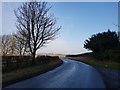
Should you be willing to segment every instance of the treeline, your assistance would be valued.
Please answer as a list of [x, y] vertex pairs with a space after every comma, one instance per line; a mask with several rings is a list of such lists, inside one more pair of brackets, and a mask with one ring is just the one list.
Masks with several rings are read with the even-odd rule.
[[113, 60], [119, 62], [120, 62], [120, 44], [119, 37], [116, 32], [108, 30], [107, 32], [98, 33], [93, 35], [88, 39], [86, 40], [84, 44], [84, 48], [89, 49], [87, 50], [92, 50], [93, 52], [94, 57], [100, 60]]
[[22, 56], [31, 54], [30, 53], [29, 48], [27, 44], [27, 42], [25, 42], [22, 38], [22, 36], [20, 40], [20, 35], [18, 34], [10, 34], [8, 35], [4, 35], [0, 36], [1, 40], [1, 46], [0, 51], [2, 56], [9, 56], [13, 55], [11, 56], [15, 55]]

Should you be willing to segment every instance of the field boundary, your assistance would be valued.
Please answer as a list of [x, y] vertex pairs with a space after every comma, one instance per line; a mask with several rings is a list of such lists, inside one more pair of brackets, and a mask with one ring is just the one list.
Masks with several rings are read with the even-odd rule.
[[[17, 82], [25, 80], [31, 78], [35, 76], [40, 75], [54, 69], [58, 67], [63, 64], [63, 62], [60, 58], [59, 61], [59, 62], [53, 66], [51, 66], [41, 71], [28, 75], [18, 79], [4, 83], [2, 83], [2, 88], [3, 88], [11, 84], [13, 84]], [[33, 68], [35, 67], [34, 65]]]

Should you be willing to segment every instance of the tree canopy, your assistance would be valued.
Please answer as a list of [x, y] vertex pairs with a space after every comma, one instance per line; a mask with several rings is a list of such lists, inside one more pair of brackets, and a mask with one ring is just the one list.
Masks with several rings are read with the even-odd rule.
[[99, 52], [103, 52], [107, 50], [112, 49], [118, 46], [119, 45], [119, 41], [117, 33], [113, 31], [110, 31], [109, 28], [107, 32], [98, 33], [93, 35], [88, 39], [84, 42], [84, 48], [89, 49], [87, 50], [91, 50], [96, 53]]

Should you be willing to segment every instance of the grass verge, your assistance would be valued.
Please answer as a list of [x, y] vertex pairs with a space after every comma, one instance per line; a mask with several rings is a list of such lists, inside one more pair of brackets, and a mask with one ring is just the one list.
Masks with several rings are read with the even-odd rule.
[[103, 61], [97, 60], [92, 57], [88, 56], [79, 56], [75, 57], [67, 57], [67, 58], [75, 60], [86, 63], [86, 64], [90, 64], [90, 65], [99, 67], [112, 69], [119, 70], [120, 70], [120, 63], [111, 61]]
[[34, 66], [21, 69], [15, 70], [11, 72], [5, 73], [2, 74], [2, 87], [4, 87], [10, 84], [12, 84], [19, 81], [27, 79], [32, 77], [46, 72], [55, 68], [59, 66], [63, 63], [62, 60], [54, 60], [49, 63], [41, 65]]
[[103, 61], [97, 60], [94, 58], [93, 58], [91, 54], [85, 54], [81, 55], [75, 55], [77, 56], [73, 55], [68, 57], [67, 58], [78, 61], [91, 65], [97, 70], [98, 70], [98, 71], [102, 77], [103, 80], [106, 87], [106, 90], [110, 90], [111, 88], [116, 89], [118, 89], [120, 86], [120, 77], [119, 79], [120, 71], [120, 63], [113, 61]]

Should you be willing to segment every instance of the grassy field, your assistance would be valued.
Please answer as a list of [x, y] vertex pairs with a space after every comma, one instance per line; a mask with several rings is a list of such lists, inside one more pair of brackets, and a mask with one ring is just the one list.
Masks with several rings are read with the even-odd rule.
[[14, 83], [18, 81], [26, 79], [36, 75], [41, 74], [48, 71], [49, 70], [50, 70], [62, 64], [62, 61], [60, 60], [54, 60], [46, 64], [34, 66], [25, 68], [12, 71], [7, 73], [3, 73], [2, 76], [2, 81], [3, 87], [10, 84]]
[[97, 60], [91, 56], [87, 55], [85, 55], [81, 56], [83, 55], [79, 56], [68, 57], [66, 58], [72, 59], [86, 63], [91, 65], [104, 68], [108, 68], [118, 70], [120, 70], [120, 63], [106, 60], [103, 61]]

